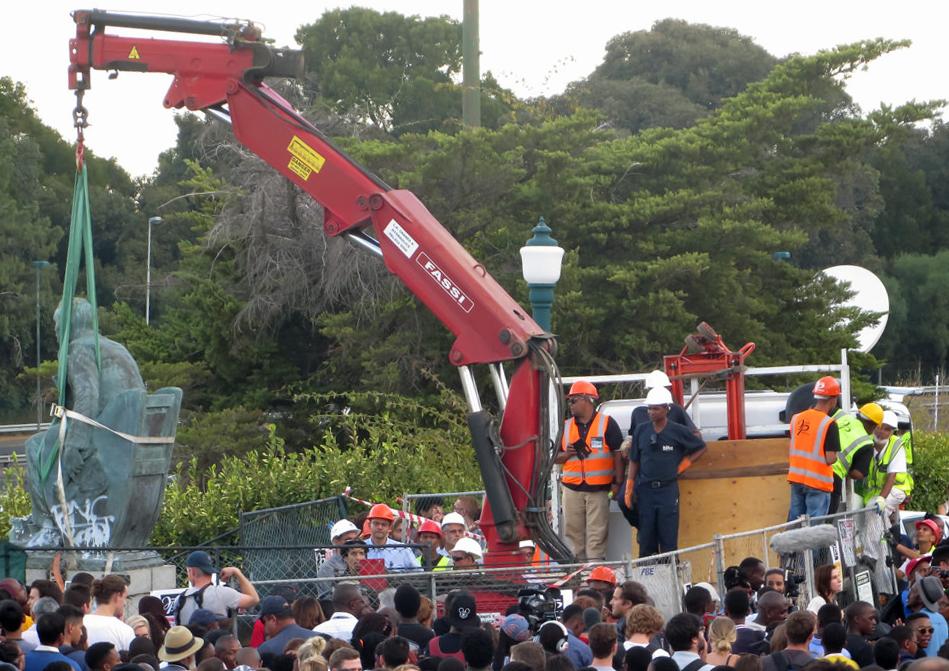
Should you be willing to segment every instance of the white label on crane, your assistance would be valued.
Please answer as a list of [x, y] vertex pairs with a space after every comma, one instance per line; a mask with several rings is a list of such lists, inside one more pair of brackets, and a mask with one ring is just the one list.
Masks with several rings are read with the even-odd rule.
[[411, 259], [419, 245], [403, 227], [393, 218], [383, 230], [384, 233], [407, 258]]
[[460, 289], [456, 283], [437, 266], [424, 251], [418, 255], [416, 261], [428, 274], [450, 297], [459, 307], [467, 313], [470, 313], [474, 306], [470, 298]]

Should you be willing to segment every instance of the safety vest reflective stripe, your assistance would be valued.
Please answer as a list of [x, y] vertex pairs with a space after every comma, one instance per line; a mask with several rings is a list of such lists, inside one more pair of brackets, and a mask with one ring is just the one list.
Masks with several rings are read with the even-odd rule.
[[810, 409], [797, 414], [792, 419], [790, 428], [791, 437], [789, 449], [789, 469], [787, 478], [789, 482], [801, 484], [822, 491], [831, 492], [833, 488], [833, 468], [825, 462], [824, 443], [828, 429], [832, 426], [833, 419], [827, 415], [816, 410]]
[[[595, 420], [590, 426], [584, 441], [590, 452], [583, 460], [573, 455], [562, 465], [562, 482], [569, 484], [608, 485], [613, 483], [614, 471], [613, 458], [605, 439], [605, 432], [609, 418], [604, 414], [598, 413]], [[565, 421], [561, 449], [566, 451], [570, 445], [579, 440], [579, 430], [574, 417]]]

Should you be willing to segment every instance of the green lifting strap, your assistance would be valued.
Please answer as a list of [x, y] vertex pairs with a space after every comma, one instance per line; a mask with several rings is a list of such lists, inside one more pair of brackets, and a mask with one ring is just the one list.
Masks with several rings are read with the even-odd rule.
[[[95, 336], [97, 369], [101, 369], [101, 356], [99, 348], [99, 334], [92, 238], [92, 223], [88, 192], [87, 168], [84, 161], [76, 176], [73, 196], [68, 245], [60, 319], [57, 333], [60, 345], [59, 349], [57, 379], [58, 403], [61, 407], [66, 405], [67, 372], [73, 303], [79, 278], [80, 266], [84, 259], [86, 274], [86, 296], [92, 308], [93, 329]], [[47, 457], [40, 465], [41, 480], [45, 483], [62, 447], [57, 441], [55, 448], [48, 453]]]

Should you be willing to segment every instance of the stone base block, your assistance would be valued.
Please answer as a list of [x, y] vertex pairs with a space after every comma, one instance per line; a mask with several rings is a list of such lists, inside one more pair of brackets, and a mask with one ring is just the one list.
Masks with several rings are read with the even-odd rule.
[[[129, 584], [127, 613], [137, 613], [137, 603], [140, 598], [157, 590], [174, 590], [177, 586], [176, 567], [172, 564], [167, 564], [155, 553], [115, 553], [110, 559], [106, 553], [95, 552], [83, 554], [73, 557], [64, 556], [62, 561], [67, 580], [69, 575], [81, 571], [90, 573], [97, 578], [101, 578], [106, 572], [121, 575]], [[27, 561], [26, 574], [26, 582], [28, 586], [34, 579], [48, 579], [52, 557], [31, 553]]]

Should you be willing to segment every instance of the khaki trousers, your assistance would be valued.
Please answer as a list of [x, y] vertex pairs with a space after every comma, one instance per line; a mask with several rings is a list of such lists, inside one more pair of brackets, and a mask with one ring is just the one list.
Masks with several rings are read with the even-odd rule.
[[609, 508], [609, 491], [590, 492], [576, 491], [563, 486], [562, 497], [566, 539], [580, 561], [603, 559], [606, 557]]

